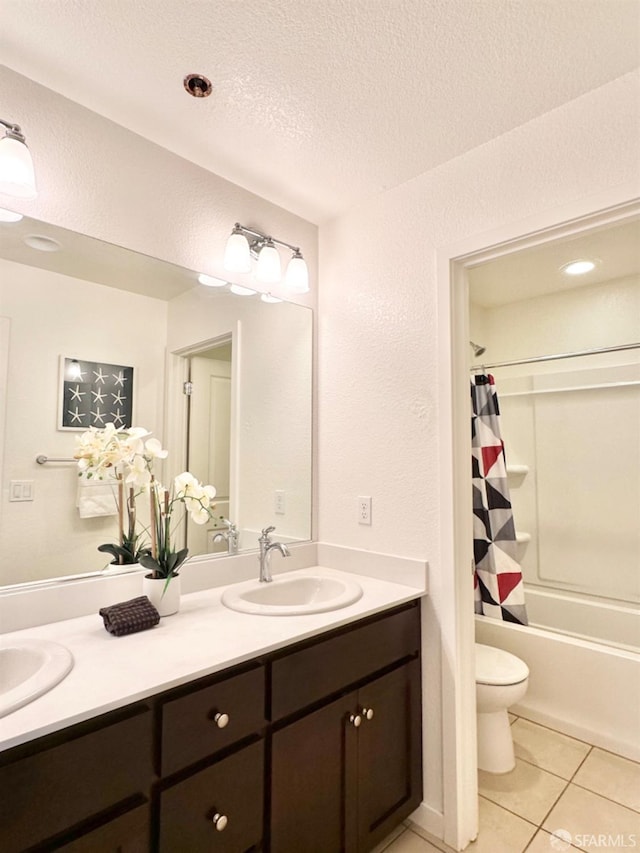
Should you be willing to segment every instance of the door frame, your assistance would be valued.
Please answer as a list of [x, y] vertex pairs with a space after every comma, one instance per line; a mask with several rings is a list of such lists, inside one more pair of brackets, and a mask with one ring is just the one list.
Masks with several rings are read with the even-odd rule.
[[[183, 384], [189, 379], [189, 358], [228, 342], [232, 342], [231, 383], [230, 451], [230, 495], [233, 495], [233, 506], [230, 500], [229, 508], [230, 518], [238, 518], [239, 498], [238, 492], [239, 450], [237, 438], [237, 428], [239, 414], [241, 363], [241, 345], [242, 325], [240, 320], [236, 320], [231, 331], [166, 353], [166, 400], [164, 425], [165, 447], [169, 452], [170, 467], [163, 472], [167, 480], [172, 479], [182, 471], [186, 470], [188, 431], [188, 398], [183, 392]], [[190, 560], [205, 559], [211, 555], [196, 555]]]
[[466, 270], [470, 266], [600, 226], [624, 220], [640, 213], [640, 190], [637, 184], [631, 182], [612, 189], [527, 218], [511, 222], [498, 229], [473, 236], [437, 251], [437, 267], [439, 330], [438, 357], [441, 525], [440, 530], [440, 558], [444, 576], [440, 581], [442, 641], [441, 649], [442, 691], [443, 832], [444, 841], [455, 850], [462, 850], [477, 836], [478, 822], [473, 585], [471, 581], [472, 549], [471, 485], [468, 371], [470, 366], [468, 286]]

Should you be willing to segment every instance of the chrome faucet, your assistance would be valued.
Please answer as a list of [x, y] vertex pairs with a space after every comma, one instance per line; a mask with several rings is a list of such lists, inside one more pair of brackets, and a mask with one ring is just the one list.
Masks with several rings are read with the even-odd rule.
[[215, 534], [212, 540], [214, 544], [220, 541], [227, 541], [227, 554], [237, 554], [238, 550], [238, 530], [236, 525], [226, 518], [222, 517], [222, 521], [227, 525], [227, 531], [221, 531]]
[[262, 535], [258, 538], [260, 550], [259, 557], [260, 569], [259, 581], [267, 583], [272, 581], [270, 562], [271, 553], [274, 549], [278, 550], [284, 558], [290, 556], [289, 550], [283, 543], [271, 541], [270, 534], [275, 530], [275, 526], [269, 526], [262, 530]]

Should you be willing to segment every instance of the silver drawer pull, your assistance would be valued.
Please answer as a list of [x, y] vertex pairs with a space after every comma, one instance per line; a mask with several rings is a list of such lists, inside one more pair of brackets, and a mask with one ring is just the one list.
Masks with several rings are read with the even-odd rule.
[[229, 715], [225, 713], [216, 713], [213, 719], [218, 728], [222, 729], [226, 727], [230, 720]]
[[353, 715], [353, 714], [349, 716], [349, 721], [354, 727], [358, 728], [361, 724], [362, 722], [362, 718], [359, 714]]
[[212, 819], [212, 823], [217, 831], [223, 831], [226, 827], [228, 823], [228, 819], [226, 815], [215, 813]]
[[374, 715], [374, 710], [371, 708], [362, 707], [361, 711], [362, 717], [369, 721], [373, 719]]

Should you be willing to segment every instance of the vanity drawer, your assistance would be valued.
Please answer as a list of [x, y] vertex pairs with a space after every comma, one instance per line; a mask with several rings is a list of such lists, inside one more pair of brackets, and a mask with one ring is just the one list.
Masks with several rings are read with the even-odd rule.
[[271, 718], [275, 721], [314, 703], [355, 683], [371, 674], [404, 658], [417, 654], [420, 647], [420, 622], [418, 606], [411, 604], [398, 611], [374, 620], [361, 627], [344, 629], [338, 634], [310, 644], [300, 650], [276, 659], [271, 663]]
[[0, 849], [5, 853], [24, 851], [37, 843], [66, 831], [75, 825], [133, 796], [147, 791], [152, 773], [152, 715], [146, 706], [137, 706], [126, 718], [102, 725], [80, 725], [81, 734], [65, 742], [59, 742], [65, 735], [47, 737], [34, 754], [23, 754], [23, 748], [17, 747], [20, 757], [0, 767]]
[[232, 676], [164, 703], [162, 709], [161, 775], [166, 776], [192, 764], [260, 730], [265, 724], [265, 674], [263, 666], [257, 666], [246, 672]]
[[[160, 818], [159, 853], [175, 853], [179, 851], [214, 851], [218, 853], [242, 853], [260, 845], [263, 833], [264, 771], [264, 742], [259, 742], [248, 746], [166, 790], [160, 794]], [[217, 825], [213, 822], [216, 816], [224, 817]]]

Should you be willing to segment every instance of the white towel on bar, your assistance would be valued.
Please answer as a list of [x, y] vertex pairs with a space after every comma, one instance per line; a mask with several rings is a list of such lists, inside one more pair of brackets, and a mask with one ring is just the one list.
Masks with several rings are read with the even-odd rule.
[[81, 518], [88, 518], [117, 515], [118, 510], [117, 503], [117, 486], [110, 481], [90, 480], [83, 478], [78, 478], [77, 500], [76, 504]]

